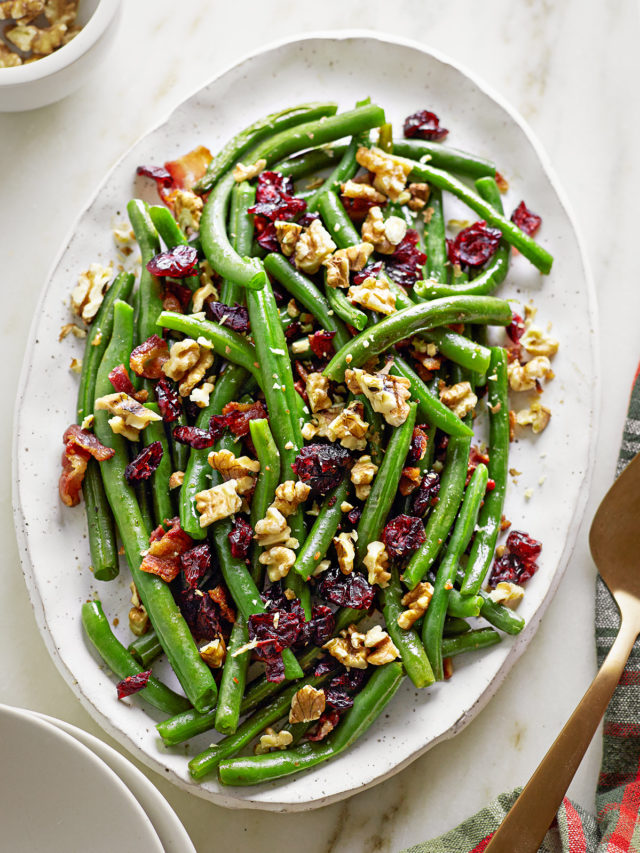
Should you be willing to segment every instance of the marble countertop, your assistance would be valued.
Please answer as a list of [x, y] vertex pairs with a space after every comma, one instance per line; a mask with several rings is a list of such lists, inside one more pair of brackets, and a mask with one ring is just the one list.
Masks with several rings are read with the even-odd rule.
[[[307, 814], [284, 815], [224, 810], [177, 789], [149, 770], [144, 770], [172, 804], [201, 853], [220, 849], [246, 851], [303, 847], [309, 853], [398, 850], [448, 829], [504, 791], [525, 782], [596, 673], [593, 637], [594, 567], [587, 549], [587, 530], [595, 508], [612, 480], [630, 386], [640, 355], [640, 289], [635, 282], [635, 254], [628, 252], [638, 241], [634, 192], [640, 185], [637, 151], [640, 119], [630, 94], [637, 75], [638, 8], [635, 3], [590, 3], [588, 15], [581, 0], [560, 3], [498, 0], [473, 5], [461, 0], [403, 0], [399, 3], [326, 0], [320, 6], [284, 0], [214, 4], [201, 0], [179, 5], [164, 0], [127, 2], [116, 47], [100, 70], [76, 94], [55, 105], [26, 113], [0, 116], [0, 207], [3, 368], [0, 387], [7, 411], [0, 428], [4, 483], [0, 491], [3, 591], [0, 602], [0, 701], [63, 718], [109, 741], [76, 700], [53, 665], [38, 632], [20, 570], [12, 520], [10, 487], [11, 415], [32, 312], [49, 269], [71, 225], [104, 173], [137, 138], [164, 118], [177, 103], [239, 57], [276, 39], [302, 32], [358, 27], [414, 38], [459, 60], [501, 93], [527, 119], [545, 147], [576, 214], [599, 295], [602, 392], [600, 428], [590, 499], [575, 553], [536, 636], [493, 700], [456, 739], [439, 745], [391, 780], [348, 800]], [[596, 739], [571, 786], [570, 795], [592, 810], [601, 746]]]

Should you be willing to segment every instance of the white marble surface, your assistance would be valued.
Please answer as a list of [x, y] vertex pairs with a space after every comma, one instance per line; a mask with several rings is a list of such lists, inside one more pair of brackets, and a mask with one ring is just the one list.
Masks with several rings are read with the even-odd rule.
[[[4, 476], [0, 493], [3, 589], [0, 599], [0, 701], [40, 710], [102, 735], [58, 675], [38, 634], [18, 564], [10, 499], [11, 409], [17, 386], [25, 339], [38, 292], [71, 224], [100, 178], [126, 148], [197, 87], [246, 52], [291, 33], [362, 26], [419, 39], [460, 60], [502, 93], [528, 120], [546, 148], [575, 211], [585, 241], [600, 300], [601, 373], [603, 378], [600, 437], [590, 501], [578, 548], [535, 639], [490, 705], [454, 740], [437, 747], [393, 779], [347, 801], [309, 814], [281, 815], [226, 811], [177, 790], [152, 772], [146, 771], [177, 810], [200, 853], [221, 849], [259, 853], [270, 849], [303, 848], [310, 853], [396, 850], [437, 834], [466, 817], [501, 791], [524, 783], [594, 675], [593, 618], [594, 569], [586, 545], [587, 522], [612, 479], [629, 389], [640, 354], [640, 289], [636, 285], [637, 210], [631, 200], [640, 183], [636, 151], [640, 122], [634, 103], [638, 34], [637, 5], [630, 3], [541, 2], [408, 0], [394, 3], [327, 0], [317, 5], [280, 0], [215, 5], [203, 0], [180, 4], [159, 0], [128, 0], [117, 46], [99, 75], [68, 100], [34, 112], [0, 116], [0, 210], [3, 367], [0, 389], [6, 410], [0, 431]], [[581, 804], [592, 808], [600, 754], [596, 741], [569, 791]]]

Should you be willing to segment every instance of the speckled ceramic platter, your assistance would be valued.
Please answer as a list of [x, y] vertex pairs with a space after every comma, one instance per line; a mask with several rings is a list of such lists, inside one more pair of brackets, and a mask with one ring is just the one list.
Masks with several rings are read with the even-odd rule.
[[[597, 378], [594, 296], [575, 228], [543, 153], [522, 121], [501, 99], [449, 60], [416, 44], [353, 32], [312, 36], [279, 44], [241, 61], [183, 103], [164, 123], [138, 142], [110, 172], [75, 225], [47, 283], [34, 320], [17, 403], [14, 469], [15, 517], [25, 576], [38, 623], [55, 663], [84, 706], [107, 731], [144, 762], [184, 788], [224, 806], [291, 811], [316, 807], [345, 797], [392, 775], [440, 740], [456, 734], [491, 697], [533, 635], [568, 560], [586, 499], [593, 452]], [[523, 436], [512, 447], [512, 467], [523, 473], [509, 484], [506, 512], [516, 528], [525, 529], [544, 543], [540, 572], [530, 582], [520, 611], [528, 621], [522, 634], [484, 652], [457, 659], [454, 678], [418, 693], [407, 682], [369, 732], [346, 754], [303, 775], [252, 789], [223, 789], [214, 778], [196, 786], [187, 775], [187, 755], [201, 750], [212, 739], [207, 733], [186, 747], [169, 750], [162, 747], [146, 709], [117, 700], [113, 681], [86, 644], [80, 626], [80, 603], [98, 593], [111, 620], [121, 618], [116, 633], [127, 643], [128, 571], [109, 585], [96, 582], [90, 571], [83, 509], [68, 510], [58, 502], [57, 487], [62, 432], [73, 419], [77, 377], [67, 369], [72, 355], [81, 356], [81, 344], [70, 339], [58, 344], [59, 329], [70, 318], [65, 303], [78, 274], [94, 261], [106, 262], [115, 257], [110, 227], [134, 194], [153, 200], [152, 188], [134, 175], [137, 164], [159, 164], [204, 143], [213, 151], [257, 117], [288, 105], [310, 100], [335, 99], [345, 109], [366, 95], [383, 106], [396, 127], [408, 113], [424, 107], [435, 111], [450, 130], [449, 144], [492, 158], [513, 187], [505, 199], [505, 209], [512, 210], [522, 198], [545, 219], [539, 240], [556, 256], [551, 276], [543, 277], [521, 257], [515, 257], [502, 294], [526, 301], [533, 298], [543, 326], [550, 322], [562, 348], [554, 361], [555, 378], [544, 395], [553, 415], [550, 427], [536, 438]], [[451, 204], [446, 218], [468, 218], [468, 212]]]

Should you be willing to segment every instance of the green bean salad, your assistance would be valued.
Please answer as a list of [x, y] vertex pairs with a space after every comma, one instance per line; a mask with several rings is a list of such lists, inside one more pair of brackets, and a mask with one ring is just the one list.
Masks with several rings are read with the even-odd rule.
[[[522, 202], [507, 219], [501, 199], [507, 183], [490, 160], [448, 146], [438, 116], [423, 108], [405, 119], [396, 137], [382, 107], [366, 99], [343, 113], [332, 102], [301, 104], [251, 123], [213, 156], [204, 145], [169, 163], [139, 166], [137, 184], [143, 195], [156, 186], [159, 204], [132, 198], [127, 207], [129, 222], [114, 232], [124, 258], [136, 243], [142, 259], [136, 273], [93, 265], [81, 275], [70, 301], [77, 320], [62, 329], [85, 339], [75, 421], [64, 432], [60, 497], [69, 508], [85, 501], [93, 577], [104, 584], [118, 577], [122, 554], [132, 576], [128, 642], [118, 638], [97, 597], [81, 607], [85, 635], [117, 679], [117, 698], [135, 695], [161, 712], [156, 731], [169, 749], [209, 731], [210, 745], [188, 761], [195, 781], [216, 773], [224, 786], [269, 782], [331, 759], [354, 743], [383, 711], [407, 676], [418, 690], [453, 676], [454, 656], [494, 645], [524, 627], [516, 608], [537, 565], [542, 543], [511, 526], [504, 514], [510, 442], [516, 430], [543, 431], [552, 415], [540, 400], [559, 343], [535, 325], [531, 305], [519, 315], [496, 290], [505, 282], [514, 252], [547, 275], [553, 258], [534, 238], [542, 220]], [[164, 655], [183, 689], [178, 693], [152, 675], [152, 664]], [[445, 218], [450, 200], [471, 210], [472, 221]], [[528, 405], [515, 410], [509, 392]]]

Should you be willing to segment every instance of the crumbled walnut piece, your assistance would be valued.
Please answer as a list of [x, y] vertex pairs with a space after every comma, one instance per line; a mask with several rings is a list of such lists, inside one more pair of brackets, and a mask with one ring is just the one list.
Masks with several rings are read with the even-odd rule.
[[364, 557], [363, 562], [368, 571], [368, 580], [371, 585], [377, 585], [382, 588], [387, 588], [391, 575], [387, 570], [389, 563], [389, 557], [383, 542], [379, 541], [368, 542], [366, 556]]
[[363, 419], [364, 407], [360, 402], [354, 401], [341, 411], [327, 426], [327, 436], [331, 442], [339, 440], [341, 445], [348, 449], [361, 451], [366, 448], [367, 441], [366, 436], [370, 425]]
[[86, 331], [75, 324], [69, 323], [62, 326], [58, 338], [60, 343], [67, 335], [71, 333], [75, 337], [81, 339], [86, 338]]
[[378, 470], [378, 466], [373, 463], [370, 455], [362, 455], [356, 462], [352, 468], [350, 474], [351, 482], [355, 485], [356, 497], [360, 500], [366, 500], [371, 490], [371, 484]]
[[522, 366], [517, 358], [507, 366], [507, 370], [510, 388], [514, 391], [522, 391], [533, 390], [536, 386], [536, 380], [544, 379], [551, 380], [554, 376], [549, 359], [547, 356], [537, 356]]
[[354, 285], [349, 288], [347, 296], [352, 303], [357, 303], [370, 310], [387, 315], [394, 313], [396, 310], [396, 298], [390, 289], [387, 281], [384, 277], [378, 279], [373, 276], [369, 276], [359, 285]]
[[259, 742], [255, 747], [253, 752], [257, 755], [265, 754], [274, 749], [284, 750], [293, 742], [293, 736], [290, 731], [282, 730], [276, 733], [273, 728], [267, 727], [264, 734], [260, 738]]
[[303, 227], [293, 222], [278, 220], [274, 223], [277, 239], [282, 252], [286, 257], [290, 257], [294, 253], [295, 247], [303, 231]]
[[357, 531], [353, 530], [348, 532], [343, 532], [333, 539], [333, 542], [336, 550], [338, 562], [341, 572], [345, 575], [349, 574], [354, 570], [355, 548], [354, 544], [357, 539]]
[[31, 42], [31, 49], [35, 54], [39, 54], [45, 56], [50, 54], [64, 43], [68, 27], [65, 23], [58, 22], [47, 28], [37, 29], [36, 35]]
[[358, 367], [355, 371], [348, 368], [345, 372], [345, 382], [350, 391], [355, 394], [363, 393], [370, 402], [374, 410], [382, 414], [389, 425], [398, 426], [405, 422], [410, 410], [407, 402], [410, 397], [410, 383], [407, 379], [380, 372], [373, 374], [368, 373]]
[[44, 9], [44, 0], [6, 0], [0, 3], [0, 20], [6, 20], [10, 19], [19, 20], [22, 24], [32, 20], [42, 13]]
[[211, 297], [217, 298], [218, 294], [212, 283], [210, 282], [200, 287], [193, 293], [192, 300], [192, 313], [198, 313], [202, 311], [207, 300]]
[[328, 438], [328, 427], [344, 409], [344, 405], [337, 405], [325, 410], [317, 412], [314, 414], [311, 422], [305, 424], [302, 429], [303, 438], [308, 441], [315, 437]]
[[409, 630], [413, 625], [426, 611], [430, 603], [434, 590], [432, 585], [428, 582], [420, 582], [414, 589], [406, 593], [401, 600], [402, 603], [407, 609], [400, 614], [397, 618], [397, 622], [400, 627], [405, 630]]
[[259, 545], [267, 548], [285, 543], [290, 538], [291, 530], [284, 516], [275, 506], [271, 505], [267, 510], [264, 518], [256, 522], [255, 529], [255, 537]]
[[90, 415], [85, 416], [81, 424], [81, 428], [84, 429], [90, 430], [93, 426], [95, 418], [93, 414], [88, 414]]
[[375, 175], [373, 182], [374, 187], [392, 200], [401, 203], [408, 201], [411, 195], [405, 189], [407, 179], [413, 168], [412, 161], [385, 152], [378, 147], [372, 146], [371, 148], [361, 147], [356, 151], [356, 159], [359, 164]]
[[78, 374], [82, 373], [82, 366], [83, 360], [72, 357], [70, 364], [70, 369], [74, 372]]
[[206, 259], [199, 262], [198, 266], [200, 271], [198, 275], [201, 287], [205, 287], [211, 284], [214, 288], [214, 292], [213, 297], [215, 301], [219, 301], [218, 291], [215, 287], [215, 282], [217, 279], [217, 275], [212, 268]]
[[354, 505], [350, 503], [347, 501], [343, 501], [340, 506], [341, 512], [346, 513], [347, 513], [354, 509]]
[[150, 622], [147, 612], [142, 603], [137, 588], [132, 581], [129, 586], [131, 590], [131, 602], [132, 606], [128, 615], [130, 629], [135, 636], [141, 636], [149, 630]]
[[171, 474], [169, 481], [169, 489], [173, 489], [183, 485], [185, 473], [182, 471], [176, 471]]
[[448, 387], [443, 381], [440, 385], [439, 390], [440, 400], [459, 417], [463, 418], [468, 414], [473, 411], [477, 403], [478, 399], [476, 395], [473, 391], [469, 381], [463, 381]]
[[226, 645], [223, 637], [219, 636], [205, 645], [199, 648], [199, 652], [202, 659], [212, 668], [220, 668], [224, 663], [226, 656]]
[[387, 632], [382, 629], [380, 625], [376, 625], [366, 633], [364, 642], [365, 648], [369, 650], [366, 655], [367, 663], [376, 666], [383, 665], [392, 661], [399, 657], [399, 652]]
[[77, 10], [78, 0], [46, 0], [44, 7], [44, 13], [49, 23], [52, 24], [59, 22], [67, 24], [72, 24], [75, 19]]
[[364, 182], [356, 181], [350, 179], [341, 185], [341, 191], [342, 195], [348, 198], [354, 198], [363, 199], [370, 202], [374, 202], [378, 204], [382, 204], [386, 202], [386, 197], [383, 193], [379, 192], [372, 186]]
[[162, 369], [166, 376], [176, 381], [180, 381], [198, 361], [200, 356], [200, 348], [196, 341], [186, 337], [184, 340], [175, 342], [171, 347], [169, 359], [164, 364]]
[[300, 481], [287, 480], [276, 487], [274, 500], [272, 506], [280, 512], [285, 517], [294, 514], [298, 508], [307, 498], [311, 491], [310, 486]]
[[349, 288], [349, 271], [359, 271], [363, 269], [373, 251], [374, 246], [366, 241], [353, 246], [337, 250], [322, 263], [327, 268], [326, 282], [329, 287]]
[[373, 246], [376, 251], [382, 254], [391, 254], [395, 251], [396, 245], [390, 241], [386, 231], [386, 223], [381, 208], [377, 207], [372, 207], [369, 211], [365, 220], [363, 223], [361, 233], [363, 239]]
[[79, 276], [77, 284], [71, 294], [71, 310], [87, 324], [91, 323], [101, 304], [112, 274], [112, 265], [105, 267], [98, 263], [94, 263]]
[[331, 407], [332, 403], [328, 393], [329, 389], [329, 380], [322, 373], [316, 372], [312, 372], [307, 375], [305, 387], [311, 410], [314, 413], [321, 410], [325, 410]]
[[230, 516], [241, 509], [242, 501], [236, 490], [237, 481], [232, 479], [195, 495], [196, 508], [200, 516], [200, 527], [204, 528], [217, 521]]
[[528, 409], [521, 410], [516, 413], [516, 421], [518, 425], [523, 426], [531, 425], [533, 433], [537, 434], [541, 432], [545, 429], [549, 422], [551, 415], [550, 409], [541, 404], [539, 400], [534, 400]]
[[209, 465], [220, 473], [225, 481], [233, 479], [237, 481], [236, 492], [241, 495], [247, 494], [255, 485], [255, 476], [260, 470], [260, 462], [245, 456], [236, 457], [233, 452], [226, 449], [222, 449], [218, 451], [212, 451], [208, 456]]
[[319, 719], [325, 708], [325, 692], [308, 684], [299, 689], [292, 699], [289, 715], [289, 722], [292, 724], [304, 722], [311, 722]]
[[530, 354], [534, 356], [545, 356], [549, 358], [553, 357], [558, 351], [559, 345], [558, 341], [552, 337], [546, 334], [543, 330], [536, 326], [530, 325], [520, 339], [521, 346]]
[[322, 262], [337, 248], [329, 233], [324, 227], [319, 219], [316, 219], [304, 230], [295, 244], [294, 261], [297, 268], [308, 274], [315, 274], [319, 270]]
[[366, 651], [364, 647], [364, 635], [357, 632], [354, 625], [350, 625], [347, 632], [342, 632], [344, 636], [334, 637], [322, 646], [331, 655], [346, 667], [358, 669], [367, 669]]
[[408, 205], [411, 210], [416, 211], [422, 210], [426, 205], [430, 196], [430, 188], [428, 184], [424, 183], [412, 183], [408, 185], [407, 189], [411, 196], [408, 202]]
[[214, 355], [213, 350], [200, 346], [198, 361], [183, 378], [179, 385], [179, 394], [184, 397], [190, 396], [191, 392], [202, 380], [213, 365]]
[[20, 24], [6, 29], [4, 33], [5, 38], [21, 51], [27, 54], [31, 49], [34, 41], [39, 31], [36, 26], [25, 24]]
[[259, 557], [259, 562], [267, 567], [268, 576], [271, 582], [276, 582], [282, 578], [286, 577], [296, 560], [296, 553], [291, 549], [281, 545], [276, 545], [262, 552]]
[[195, 403], [200, 408], [204, 408], [209, 405], [210, 400], [210, 396], [214, 389], [214, 383], [207, 381], [198, 387], [194, 388], [189, 397], [190, 400]]
[[146, 408], [123, 391], [104, 396], [95, 400], [95, 411], [108, 411], [114, 416], [108, 421], [114, 433], [122, 434], [130, 440], [138, 440], [140, 431], [153, 421], [162, 421], [161, 416]]
[[496, 587], [488, 595], [495, 603], [503, 605], [513, 609], [517, 607], [524, 595], [524, 588], [512, 582], [503, 582], [498, 583]]
[[245, 165], [241, 163], [237, 163], [233, 170], [233, 179], [238, 183], [255, 178], [265, 169], [267, 162], [263, 157], [251, 164]]
[[0, 68], [15, 67], [19, 66], [23, 64], [22, 58], [7, 47], [4, 43], [0, 42]]
[[175, 189], [168, 194], [166, 200], [169, 206], [173, 208], [174, 215], [180, 228], [188, 235], [198, 232], [204, 203], [202, 198], [189, 189]]

